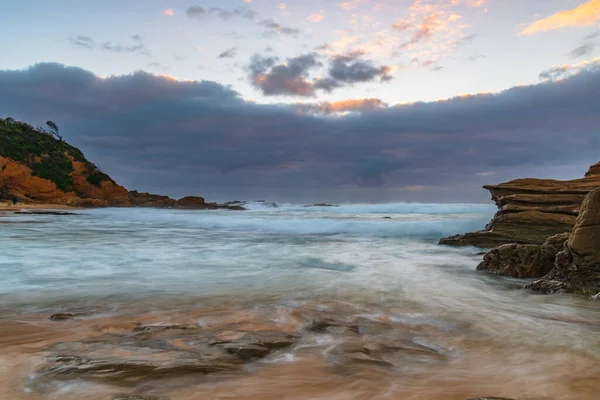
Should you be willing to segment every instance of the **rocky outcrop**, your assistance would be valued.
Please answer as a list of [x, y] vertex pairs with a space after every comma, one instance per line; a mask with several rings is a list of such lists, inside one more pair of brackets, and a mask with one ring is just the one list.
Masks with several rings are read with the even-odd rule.
[[564, 244], [569, 239], [569, 234], [559, 234], [549, 238], [541, 245], [531, 245], [511, 244], [503, 245], [486, 253], [482, 262], [478, 265], [477, 270], [504, 276], [509, 276], [519, 278], [538, 278], [542, 277], [551, 271], [554, 267], [556, 255], [564, 248]]
[[165, 196], [147, 193], [142, 193], [135, 191], [131, 191], [129, 194], [129, 199], [132, 206], [137, 207], [160, 208], [190, 209], [203, 210], [215, 210], [219, 209], [234, 210], [245, 210], [245, 208], [240, 205], [231, 203], [222, 204], [214, 203], [207, 203], [203, 197], [188, 196], [178, 200]]
[[35, 204], [64, 205], [78, 207], [147, 207], [212, 210], [218, 209], [243, 210], [241, 205], [222, 205], [215, 203], [207, 203], [203, 197], [190, 196], [177, 200], [168, 197], [146, 193], [130, 192], [101, 171], [92, 163], [88, 161], [80, 150], [66, 143], [58, 134], [58, 129], [55, 124], [48, 125], [55, 128], [55, 135], [41, 128], [34, 128], [30, 125], [10, 118], [0, 119], [0, 200], [16, 201], [20, 203]]
[[596, 292], [600, 290], [600, 187], [587, 195], [581, 207], [581, 212], [565, 246], [565, 250], [557, 254], [555, 261], [555, 268], [543, 278], [528, 287], [532, 289], [545, 292], [552, 292], [552, 285], [556, 286], [560, 283], [560, 290], [589, 291]]
[[50, 180], [33, 175], [33, 170], [27, 165], [5, 157], [0, 157], [0, 164], [2, 168], [0, 179], [0, 187], [3, 197], [7, 199], [16, 199], [22, 203], [44, 203], [82, 207], [95, 207], [124, 206], [129, 204], [128, 193], [126, 189], [110, 180], [101, 181], [97, 186], [88, 182], [89, 173], [82, 162], [73, 161], [73, 170], [70, 175], [72, 180], [72, 190], [66, 191], [59, 189], [55, 183]]
[[491, 192], [492, 197], [499, 209], [492, 221], [482, 231], [464, 234], [442, 239], [439, 244], [459, 246], [476, 246], [486, 248], [490, 248], [509, 243], [542, 245], [547, 238], [554, 235], [570, 232], [575, 224], [583, 200], [588, 193], [596, 188], [600, 187], [600, 163], [591, 166], [584, 178], [568, 181], [541, 179], [520, 179], [497, 185], [484, 186]]

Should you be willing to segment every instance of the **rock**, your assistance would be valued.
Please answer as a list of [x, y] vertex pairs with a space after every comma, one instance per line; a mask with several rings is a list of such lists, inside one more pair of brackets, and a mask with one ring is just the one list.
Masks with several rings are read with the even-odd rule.
[[147, 207], [166, 208], [170, 208], [175, 206], [176, 200], [172, 199], [167, 196], [152, 194], [146, 192], [130, 191], [129, 194], [129, 199], [132, 205], [136, 207]]
[[541, 278], [553, 269], [556, 256], [562, 249], [570, 234], [560, 234], [551, 237], [546, 240], [543, 245], [529, 245], [509, 244], [493, 249], [486, 253], [482, 262], [478, 265], [477, 270], [493, 273], [499, 275], [520, 278]]
[[13, 214], [26, 215], [47, 215], [60, 216], [75, 215], [79, 215], [76, 213], [67, 212], [49, 211], [28, 211], [24, 212], [18, 211], [20, 212], [16, 212]]
[[555, 261], [555, 268], [543, 279], [554, 281], [558, 281], [582, 291], [600, 291], [600, 187], [587, 195], [582, 205], [581, 212], [578, 217], [574, 228], [565, 246], [565, 250], [557, 254]]
[[187, 196], [176, 201], [175, 206], [175, 207], [180, 208], [188, 208], [195, 209], [202, 208], [206, 204], [205, 199], [201, 197]]
[[505, 398], [493, 397], [481, 397], [477, 398], [467, 399], [468, 400], [514, 400], [512, 399]]
[[78, 313], [58, 313], [52, 314], [49, 318], [50, 320], [55, 321], [63, 321], [75, 318], [77, 317], [90, 315], [90, 313], [86, 312], [82, 312]]
[[339, 207], [339, 205], [334, 205], [326, 203], [317, 203], [319, 204], [305, 205], [303, 206], [306, 207]]
[[475, 246], [487, 248], [491, 248], [510, 243], [541, 245], [549, 237], [557, 234], [570, 232], [574, 225], [583, 200], [588, 193], [600, 186], [600, 163], [593, 165], [584, 178], [568, 181], [563, 181], [543, 179], [520, 179], [497, 185], [491, 185], [483, 187], [490, 191], [499, 210], [493, 219], [483, 231], [464, 234], [442, 239], [439, 244], [458, 246]]
[[161, 195], [146, 193], [142, 193], [135, 191], [129, 192], [129, 198], [133, 207], [162, 208], [191, 209], [198, 210], [214, 210], [223, 209], [240, 211], [246, 209], [240, 205], [228, 204], [207, 203], [203, 197], [189, 196], [177, 200]]
[[156, 397], [150, 396], [128, 395], [117, 395], [112, 398], [112, 400], [166, 400], [163, 398]]
[[574, 293], [574, 288], [568, 283], [556, 280], [544, 279], [539, 279], [530, 284], [526, 285], [525, 288], [537, 292], [544, 294], [569, 293]]
[[78, 342], [70, 342], [58, 344], [49, 349], [50, 355], [45, 363], [37, 372], [38, 379], [71, 379], [75, 378], [120, 381], [150, 380], [170, 376], [179, 376], [193, 374], [208, 374], [240, 370], [242, 364], [252, 359], [262, 358], [277, 350], [292, 346], [300, 336], [288, 332], [272, 331], [215, 331], [201, 328], [195, 325], [172, 324], [139, 326], [127, 334], [108, 334]]

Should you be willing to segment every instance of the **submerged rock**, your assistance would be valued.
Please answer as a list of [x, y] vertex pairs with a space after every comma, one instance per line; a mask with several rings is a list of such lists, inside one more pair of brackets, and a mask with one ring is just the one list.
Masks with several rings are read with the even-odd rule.
[[91, 315], [90, 314], [89, 312], [77, 312], [75, 313], [58, 313], [52, 314], [49, 318], [50, 320], [55, 321], [63, 321], [72, 319], [78, 317]]
[[63, 379], [71, 379], [75, 378], [120, 381], [152, 380], [167, 377], [195, 374], [209, 374], [240, 370], [242, 364], [252, 359], [263, 358], [272, 352], [293, 345], [300, 337], [294, 334], [276, 331], [239, 331], [235, 332], [204, 330], [196, 325], [153, 325], [136, 327], [131, 333], [123, 335], [110, 334], [78, 342], [61, 343], [52, 347], [46, 363], [38, 372], [38, 378]]
[[62, 216], [75, 215], [79, 215], [76, 213], [69, 212], [49, 211], [19, 211], [14, 213], [14, 214], [25, 215], [45, 215]]
[[550, 237], [546, 240], [543, 245], [531, 245], [509, 244], [493, 249], [486, 253], [482, 262], [478, 265], [477, 270], [493, 273], [498, 275], [509, 276], [519, 278], [539, 278], [547, 274], [553, 269], [556, 256], [564, 247], [565, 242], [569, 239], [569, 234], [561, 234]]
[[468, 400], [514, 400], [512, 399], [505, 398], [493, 397], [479, 397], [481, 398], [477, 398], [467, 399]]

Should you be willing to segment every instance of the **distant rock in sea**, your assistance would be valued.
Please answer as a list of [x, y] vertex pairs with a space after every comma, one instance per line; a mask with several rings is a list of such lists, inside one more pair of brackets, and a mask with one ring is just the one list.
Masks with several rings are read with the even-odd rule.
[[317, 203], [319, 204], [305, 205], [303, 206], [306, 207], [339, 207], [339, 205], [335, 205], [326, 203]]

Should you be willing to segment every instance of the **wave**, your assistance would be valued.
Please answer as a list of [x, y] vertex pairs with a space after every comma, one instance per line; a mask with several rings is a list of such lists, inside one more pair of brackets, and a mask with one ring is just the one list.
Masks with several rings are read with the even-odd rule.
[[277, 208], [273, 207], [273, 203], [252, 202], [244, 206], [250, 211], [294, 212], [339, 214], [461, 214], [484, 213], [495, 212], [496, 206], [485, 204], [459, 204], [407, 203], [362, 204], [342, 204], [331, 207], [325, 206], [313, 206], [307, 207], [303, 205], [288, 203], [277, 204]]

